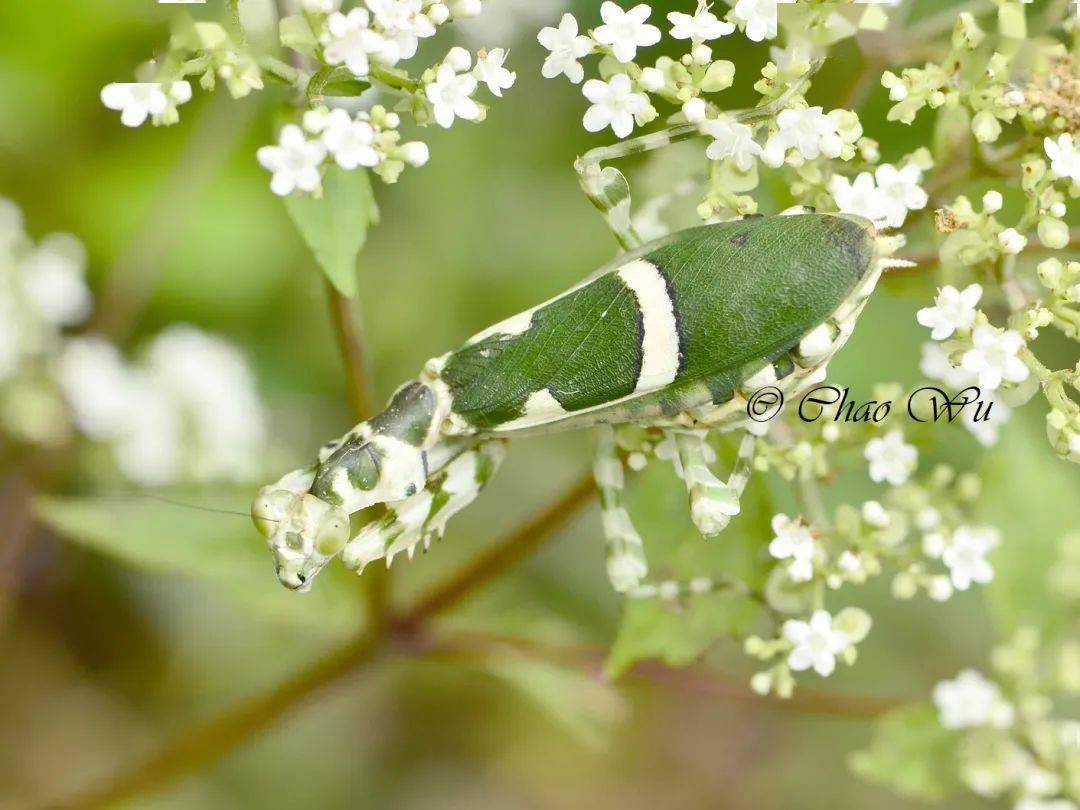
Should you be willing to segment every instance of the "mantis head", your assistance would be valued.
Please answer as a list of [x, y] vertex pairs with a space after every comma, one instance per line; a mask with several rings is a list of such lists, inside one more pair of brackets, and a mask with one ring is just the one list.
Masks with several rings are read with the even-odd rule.
[[280, 582], [290, 589], [308, 591], [315, 575], [350, 541], [350, 514], [407, 498], [422, 490], [428, 475], [427, 455], [422, 448], [432, 424], [435, 397], [427, 386], [414, 382], [398, 390], [385, 411], [353, 428], [344, 438], [323, 448], [317, 466], [288, 474], [279, 481], [261, 489], [252, 505], [252, 518], [257, 528], [267, 538]]

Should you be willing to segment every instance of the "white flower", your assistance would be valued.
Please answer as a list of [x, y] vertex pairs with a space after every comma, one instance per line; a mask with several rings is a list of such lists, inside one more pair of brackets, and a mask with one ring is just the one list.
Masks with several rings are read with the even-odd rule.
[[435, 34], [435, 27], [431, 20], [422, 12], [422, 0], [365, 0], [365, 3], [382, 30], [382, 35], [395, 44], [399, 58], [408, 59], [415, 55], [418, 47], [418, 39], [430, 37]]
[[1012, 724], [1015, 713], [1010, 704], [1003, 699], [999, 687], [974, 670], [966, 669], [958, 674], [956, 678], [939, 682], [933, 689], [933, 701], [939, 711], [939, 721], [944, 728], [959, 729], [989, 725], [996, 728], [1007, 728]]
[[1003, 205], [1003, 197], [999, 191], [991, 190], [985, 193], [982, 199], [983, 212], [988, 213], [995, 213], [1001, 209]]
[[583, 85], [583, 94], [592, 104], [586, 112], [583, 121], [585, 129], [591, 132], [597, 132], [609, 126], [618, 137], [623, 138], [630, 134], [634, 126], [634, 115], [645, 112], [649, 107], [648, 98], [643, 94], [633, 92], [631, 80], [626, 74], [615, 74], [608, 82], [595, 79], [590, 80]]
[[783, 626], [784, 637], [795, 646], [787, 658], [788, 666], [795, 671], [802, 671], [812, 668], [821, 676], [827, 676], [835, 670], [835, 657], [851, 645], [847, 635], [833, 628], [832, 616], [824, 610], [818, 610], [813, 613], [809, 622], [794, 620], [786, 621]]
[[77, 337], [67, 341], [57, 360], [54, 373], [63, 395], [71, 409], [74, 423], [81, 432], [92, 439], [109, 440], [123, 434], [128, 419], [131, 379], [125, 363], [117, 348], [106, 340], [95, 337]]
[[280, 133], [278, 145], [261, 147], [257, 152], [257, 159], [263, 167], [272, 172], [271, 189], [276, 195], [283, 196], [288, 195], [295, 189], [311, 192], [319, 188], [321, 180], [319, 170], [319, 166], [328, 154], [325, 145], [319, 140], [307, 140], [300, 126], [291, 124], [283, 127]]
[[967, 371], [977, 376], [979, 386], [987, 391], [996, 389], [1005, 381], [1016, 383], [1024, 381], [1029, 375], [1029, 370], [1026, 364], [1017, 356], [1024, 343], [1022, 336], [1013, 330], [1001, 330], [988, 325], [980, 325], [975, 328], [972, 335], [973, 348], [963, 354], [960, 365]]
[[1051, 162], [1051, 171], [1060, 178], [1068, 178], [1075, 182], [1080, 182], [1080, 153], [1077, 149], [1071, 134], [1065, 132], [1055, 140], [1048, 137], [1044, 138], [1044, 149]]
[[943, 382], [947, 387], [959, 391], [975, 383], [976, 377], [959, 366], [953, 365], [949, 358], [948, 352], [938, 342], [928, 341], [923, 343], [921, 348], [922, 356], [920, 363], [920, 371], [930, 379]]
[[68, 234], [55, 234], [45, 238], [35, 250], [23, 260], [19, 268], [24, 290], [41, 317], [49, 323], [61, 326], [70, 326], [80, 323], [89, 315], [92, 305], [92, 297], [84, 279], [85, 251], [78, 239]]
[[813, 562], [815, 554], [814, 538], [809, 526], [799, 520], [793, 520], [782, 514], [778, 514], [773, 517], [771, 524], [775, 536], [768, 546], [769, 553], [776, 559], [792, 559], [786, 571], [794, 582], [808, 581], [813, 578]]
[[490, 51], [480, 53], [472, 75], [479, 81], [483, 82], [491, 93], [497, 97], [501, 97], [503, 90], [512, 87], [516, 80], [516, 74], [503, 67], [508, 52], [501, 48], [495, 48]]
[[1011, 418], [1011, 411], [1004, 403], [989, 398], [985, 398], [988, 407], [992, 404], [989, 417], [975, 422], [975, 416], [977, 412], [966, 406], [962, 412], [962, 424], [981, 446], [990, 447], [996, 444], [999, 438], [1000, 426]]
[[1002, 252], [1008, 255], [1013, 255], [1018, 254], [1023, 251], [1027, 244], [1027, 238], [1022, 235], [1014, 228], [1007, 228], [999, 233], [997, 239]]
[[734, 14], [745, 25], [745, 35], [752, 41], [759, 42], [765, 39], [775, 38], [777, 34], [777, 0], [738, 0], [734, 7]]
[[651, 13], [651, 9], [648, 5], [640, 4], [626, 12], [613, 2], [606, 0], [601, 6], [600, 11], [604, 24], [595, 29], [594, 36], [597, 42], [611, 46], [613, 54], [618, 61], [625, 63], [630, 62], [635, 58], [638, 47], [650, 46], [660, 41], [661, 33], [658, 27], [645, 23]]
[[707, 113], [707, 108], [704, 100], [699, 97], [695, 97], [686, 101], [682, 107], [682, 112], [686, 119], [690, 123], [700, 124], [705, 121]]
[[730, 159], [742, 171], [748, 171], [752, 168], [755, 158], [762, 156], [762, 147], [753, 140], [753, 132], [749, 126], [724, 118], [707, 120], [702, 126], [702, 130], [713, 139], [706, 150], [707, 157], [712, 160]]
[[829, 181], [828, 188], [840, 212], [857, 214], [884, 226], [886, 218], [890, 216], [888, 203], [875, 183], [874, 176], [867, 172], [861, 172], [852, 182], [847, 176], [835, 175]]
[[188, 81], [177, 81], [168, 85], [158, 82], [110, 83], [103, 88], [100, 96], [103, 104], [109, 109], [121, 111], [121, 122], [128, 127], [138, 127], [149, 117], [163, 114], [169, 107], [185, 103], [191, 98], [191, 87]]
[[375, 167], [382, 158], [374, 146], [375, 130], [369, 121], [351, 118], [348, 112], [342, 109], [335, 109], [328, 116], [322, 138], [323, 142], [339, 166], [350, 171], [360, 166]]
[[450, 127], [457, 117], [467, 120], [476, 120], [480, 114], [480, 107], [471, 97], [477, 86], [477, 79], [466, 73], [456, 73], [450, 64], [442, 64], [437, 71], [435, 81], [425, 87], [426, 96], [432, 105], [436, 122], [444, 128]]
[[594, 43], [590, 37], [578, 34], [578, 23], [572, 14], [566, 13], [562, 18], [558, 27], [545, 27], [539, 33], [537, 38], [539, 43], [550, 52], [542, 66], [542, 75], [546, 78], [554, 78], [564, 73], [570, 81], [576, 84], [582, 81], [584, 74], [583, 68], [578, 60], [591, 52]]
[[878, 501], [871, 500], [863, 503], [861, 510], [863, 520], [869, 525], [876, 528], [886, 528], [890, 525], [891, 521], [890, 515]]
[[973, 582], [985, 584], [992, 581], [995, 572], [985, 557], [998, 543], [998, 534], [990, 527], [972, 527], [962, 526], [957, 528], [945, 542], [940, 558], [949, 569], [951, 582], [959, 590], [967, 590]]
[[370, 68], [370, 56], [378, 54], [387, 64], [393, 64], [399, 52], [396, 43], [390, 42], [369, 27], [370, 17], [367, 11], [361, 8], [354, 8], [346, 15], [339, 12], [334, 13], [327, 19], [327, 29], [322, 37], [325, 61], [331, 65], [344, 64], [351, 73], [362, 78], [368, 76]]
[[815, 159], [822, 155], [831, 158], [839, 157], [842, 151], [843, 143], [838, 131], [837, 123], [829, 116], [824, 113], [821, 106], [804, 109], [785, 109], [779, 113], [776, 120], [778, 132], [769, 139], [763, 153], [763, 160], [772, 167], [778, 167], [782, 162], [788, 148], [794, 148], [806, 160]]
[[904, 484], [917, 466], [918, 453], [915, 447], [904, 442], [902, 430], [894, 429], [881, 438], [872, 439], [866, 445], [864, 454], [869, 464], [869, 476], [875, 482], [885, 481], [893, 485]]
[[397, 154], [400, 159], [414, 167], [424, 166], [428, 162], [430, 154], [428, 147], [424, 142], [415, 141], [402, 144], [398, 149]]
[[969, 329], [973, 325], [976, 314], [976, 307], [983, 291], [979, 284], [970, 284], [962, 292], [951, 286], [946, 286], [940, 289], [936, 297], [934, 306], [920, 309], [917, 314], [917, 321], [922, 325], [931, 329], [931, 337], [935, 340], [943, 340], [951, 336], [955, 331]]
[[704, 0], [700, 0], [697, 9], [693, 15], [677, 12], [668, 13], [667, 18], [672, 25], [671, 36], [676, 39], [689, 39], [697, 42], [713, 40], [731, 33], [735, 30], [735, 26], [729, 22], [719, 20], [705, 5]]
[[920, 185], [922, 171], [915, 163], [909, 163], [899, 170], [889, 164], [882, 164], [875, 171], [875, 177], [886, 214], [884, 220], [887, 227], [899, 227], [903, 225], [908, 211], [924, 209], [927, 204], [929, 196]]

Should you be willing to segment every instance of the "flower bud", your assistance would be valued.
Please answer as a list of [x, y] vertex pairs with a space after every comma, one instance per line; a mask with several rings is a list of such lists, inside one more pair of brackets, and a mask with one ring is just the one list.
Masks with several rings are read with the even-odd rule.
[[1040, 242], [1045, 246], [1052, 249], [1063, 249], [1068, 245], [1070, 236], [1068, 226], [1061, 220], [1050, 217], [1044, 217], [1038, 224], [1037, 231]]
[[986, 192], [982, 199], [983, 207], [983, 211], [987, 213], [995, 213], [1000, 210], [1003, 204], [1003, 198], [999, 191], [994, 190]]
[[428, 162], [429, 158], [429, 149], [425, 142], [418, 141], [404, 143], [399, 149], [398, 152], [399, 157], [408, 164], [414, 167], [422, 166]]
[[989, 111], [984, 110], [976, 115], [972, 121], [972, 131], [978, 141], [985, 143], [991, 143], [997, 140], [1001, 133], [1002, 128], [1000, 123], [996, 117]]

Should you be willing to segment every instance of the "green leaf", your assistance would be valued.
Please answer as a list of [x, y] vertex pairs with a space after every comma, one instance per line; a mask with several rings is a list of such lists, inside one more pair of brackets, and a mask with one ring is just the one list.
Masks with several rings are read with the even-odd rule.
[[[299, 594], [288, 591], [277, 582], [264, 542], [244, 515], [251, 492], [245, 490], [226, 494], [208, 494], [197, 491], [168, 492], [169, 503], [139, 494], [114, 497], [41, 497], [36, 504], [39, 518], [62, 538], [133, 567], [157, 573], [178, 574], [213, 585], [245, 607], [279, 623], [327, 634], [353, 634], [362, 623], [363, 607], [359, 589], [343, 574], [326, 570], [311, 593]], [[204, 509], [231, 509], [242, 513], [235, 515], [209, 512]], [[175, 504], [188, 504], [198, 507], [192, 510]]]
[[323, 182], [323, 194], [319, 197], [296, 195], [285, 198], [285, 205], [292, 220], [328, 279], [341, 294], [351, 298], [357, 294], [356, 259], [365, 242], [368, 225], [376, 220], [377, 212], [368, 174], [360, 169], [347, 171], [333, 165], [326, 172]]
[[989, 555], [995, 571], [994, 580], [986, 586], [986, 595], [1001, 635], [1009, 635], [1023, 624], [1034, 624], [1049, 634], [1065, 630], [1068, 616], [1059, 603], [1047, 598], [1048, 572], [1053, 571], [1060, 552], [1060, 542], [1069, 529], [1080, 525], [1080, 467], [1055, 457], [1047, 443], [1041, 420], [1036, 413], [1019, 412], [1001, 428], [1002, 438], [982, 466], [983, 492], [979, 502], [979, 521], [995, 526], [1001, 531], [1001, 545]]
[[[669, 464], [653, 463], [638, 476], [627, 496], [634, 522], [643, 538], [650, 567], [650, 581], [674, 579], [685, 581], [702, 576], [724, 581], [736, 580], [752, 592], [762, 593], [770, 566], [765, 547], [771, 537], [769, 526], [773, 508], [763, 476], [752, 477], [741, 499], [741, 512], [719, 537], [706, 540], [690, 523], [687, 491]], [[747, 633], [762, 610], [760, 601], [741, 591], [728, 589], [689, 597], [683, 605], [672, 605], [659, 600], [628, 600], [607, 663], [607, 672], [613, 678], [627, 671], [636, 661], [655, 658], [671, 665], [685, 665], [697, 659], [719, 638], [741, 637]], [[734, 454], [722, 454], [715, 468], [722, 470], [730, 468]]]
[[628, 599], [617, 635], [605, 664], [608, 677], [615, 678], [625, 673], [639, 660], [656, 659], [673, 666], [684, 666], [697, 660], [717, 638], [744, 635], [752, 626], [760, 611], [760, 605], [745, 595], [729, 590], [690, 596], [684, 605], [675, 605], [656, 599]]
[[959, 789], [958, 735], [940, 725], [935, 709], [928, 704], [920, 703], [891, 712], [877, 722], [873, 741], [869, 747], [850, 756], [849, 765], [855, 774], [872, 783], [888, 787], [905, 797], [930, 801], [944, 801]]
[[594, 749], [602, 749], [608, 741], [613, 724], [627, 715], [628, 708], [622, 695], [611, 685], [597, 680], [586, 672], [542, 659], [527, 657], [510, 652], [491, 656], [485, 663], [486, 669], [513, 687], [540, 710], [543, 716], [556, 722], [583, 746]]

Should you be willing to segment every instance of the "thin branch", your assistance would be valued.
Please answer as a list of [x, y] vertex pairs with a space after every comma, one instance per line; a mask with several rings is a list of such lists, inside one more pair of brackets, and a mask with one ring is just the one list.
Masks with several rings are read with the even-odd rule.
[[102, 787], [70, 802], [50, 805], [54, 808], [102, 808], [124, 803], [164, 788], [216, 761], [226, 754], [275, 724], [286, 714], [312, 698], [316, 693], [374, 659], [381, 648], [375, 636], [365, 636], [336, 650], [273, 689], [222, 714], [182, 736], [127, 772], [123, 773]]
[[328, 296], [335, 335], [344, 366], [348, 399], [354, 415], [360, 420], [368, 419], [373, 413], [372, 395], [364, 345], [356, 320], [356, 314], [352, 302], [338, 291], [328, 280], [324, 280]]
[[240, 705], [177, 738], [155, 754], [103, 786], [73, 800], [51, 805], [55, 808], [101, 808], [123, 803], [162, 789], [211, 764], [269, 728], [316, 693], [369, 662], [389, 648], [412, 651], [424, 649], [415, 645], [424, 621], [451, 608], [523, 558], [572, 517], [577, 510], [588, 502], [593, 491], [591, 478], [582, 478], [554, 503], [537, 514], [479, 558], [396, 620], [391, 618], [354, 641], [334, 651], [275, 688]]
[[403, 629], [415, 627], [432, 616], [453, 608], [485, 583], [507, 570], [534, 551], [543, 541], [572, 518], [578, 510], [591, 500], [595, 493], [592, 475], [587, 473], [581, 476], [559, 499], [535, 515], [447, 582], [430, 593], [400, 619], [397, 625]]
[[237, 102], [219, 91], [197, 120], [187, 144], [159, 192], [156, 201], [147, 210], [142, 224], [116, 259], [107, 277], [96, 308], [86, 329], [119, 340], [127, 336], [156, 287], [170, 252], [177, 247], [186, 220], [197, 207], [207, 187], [219, 174], [257, 108], [254, 104]]

